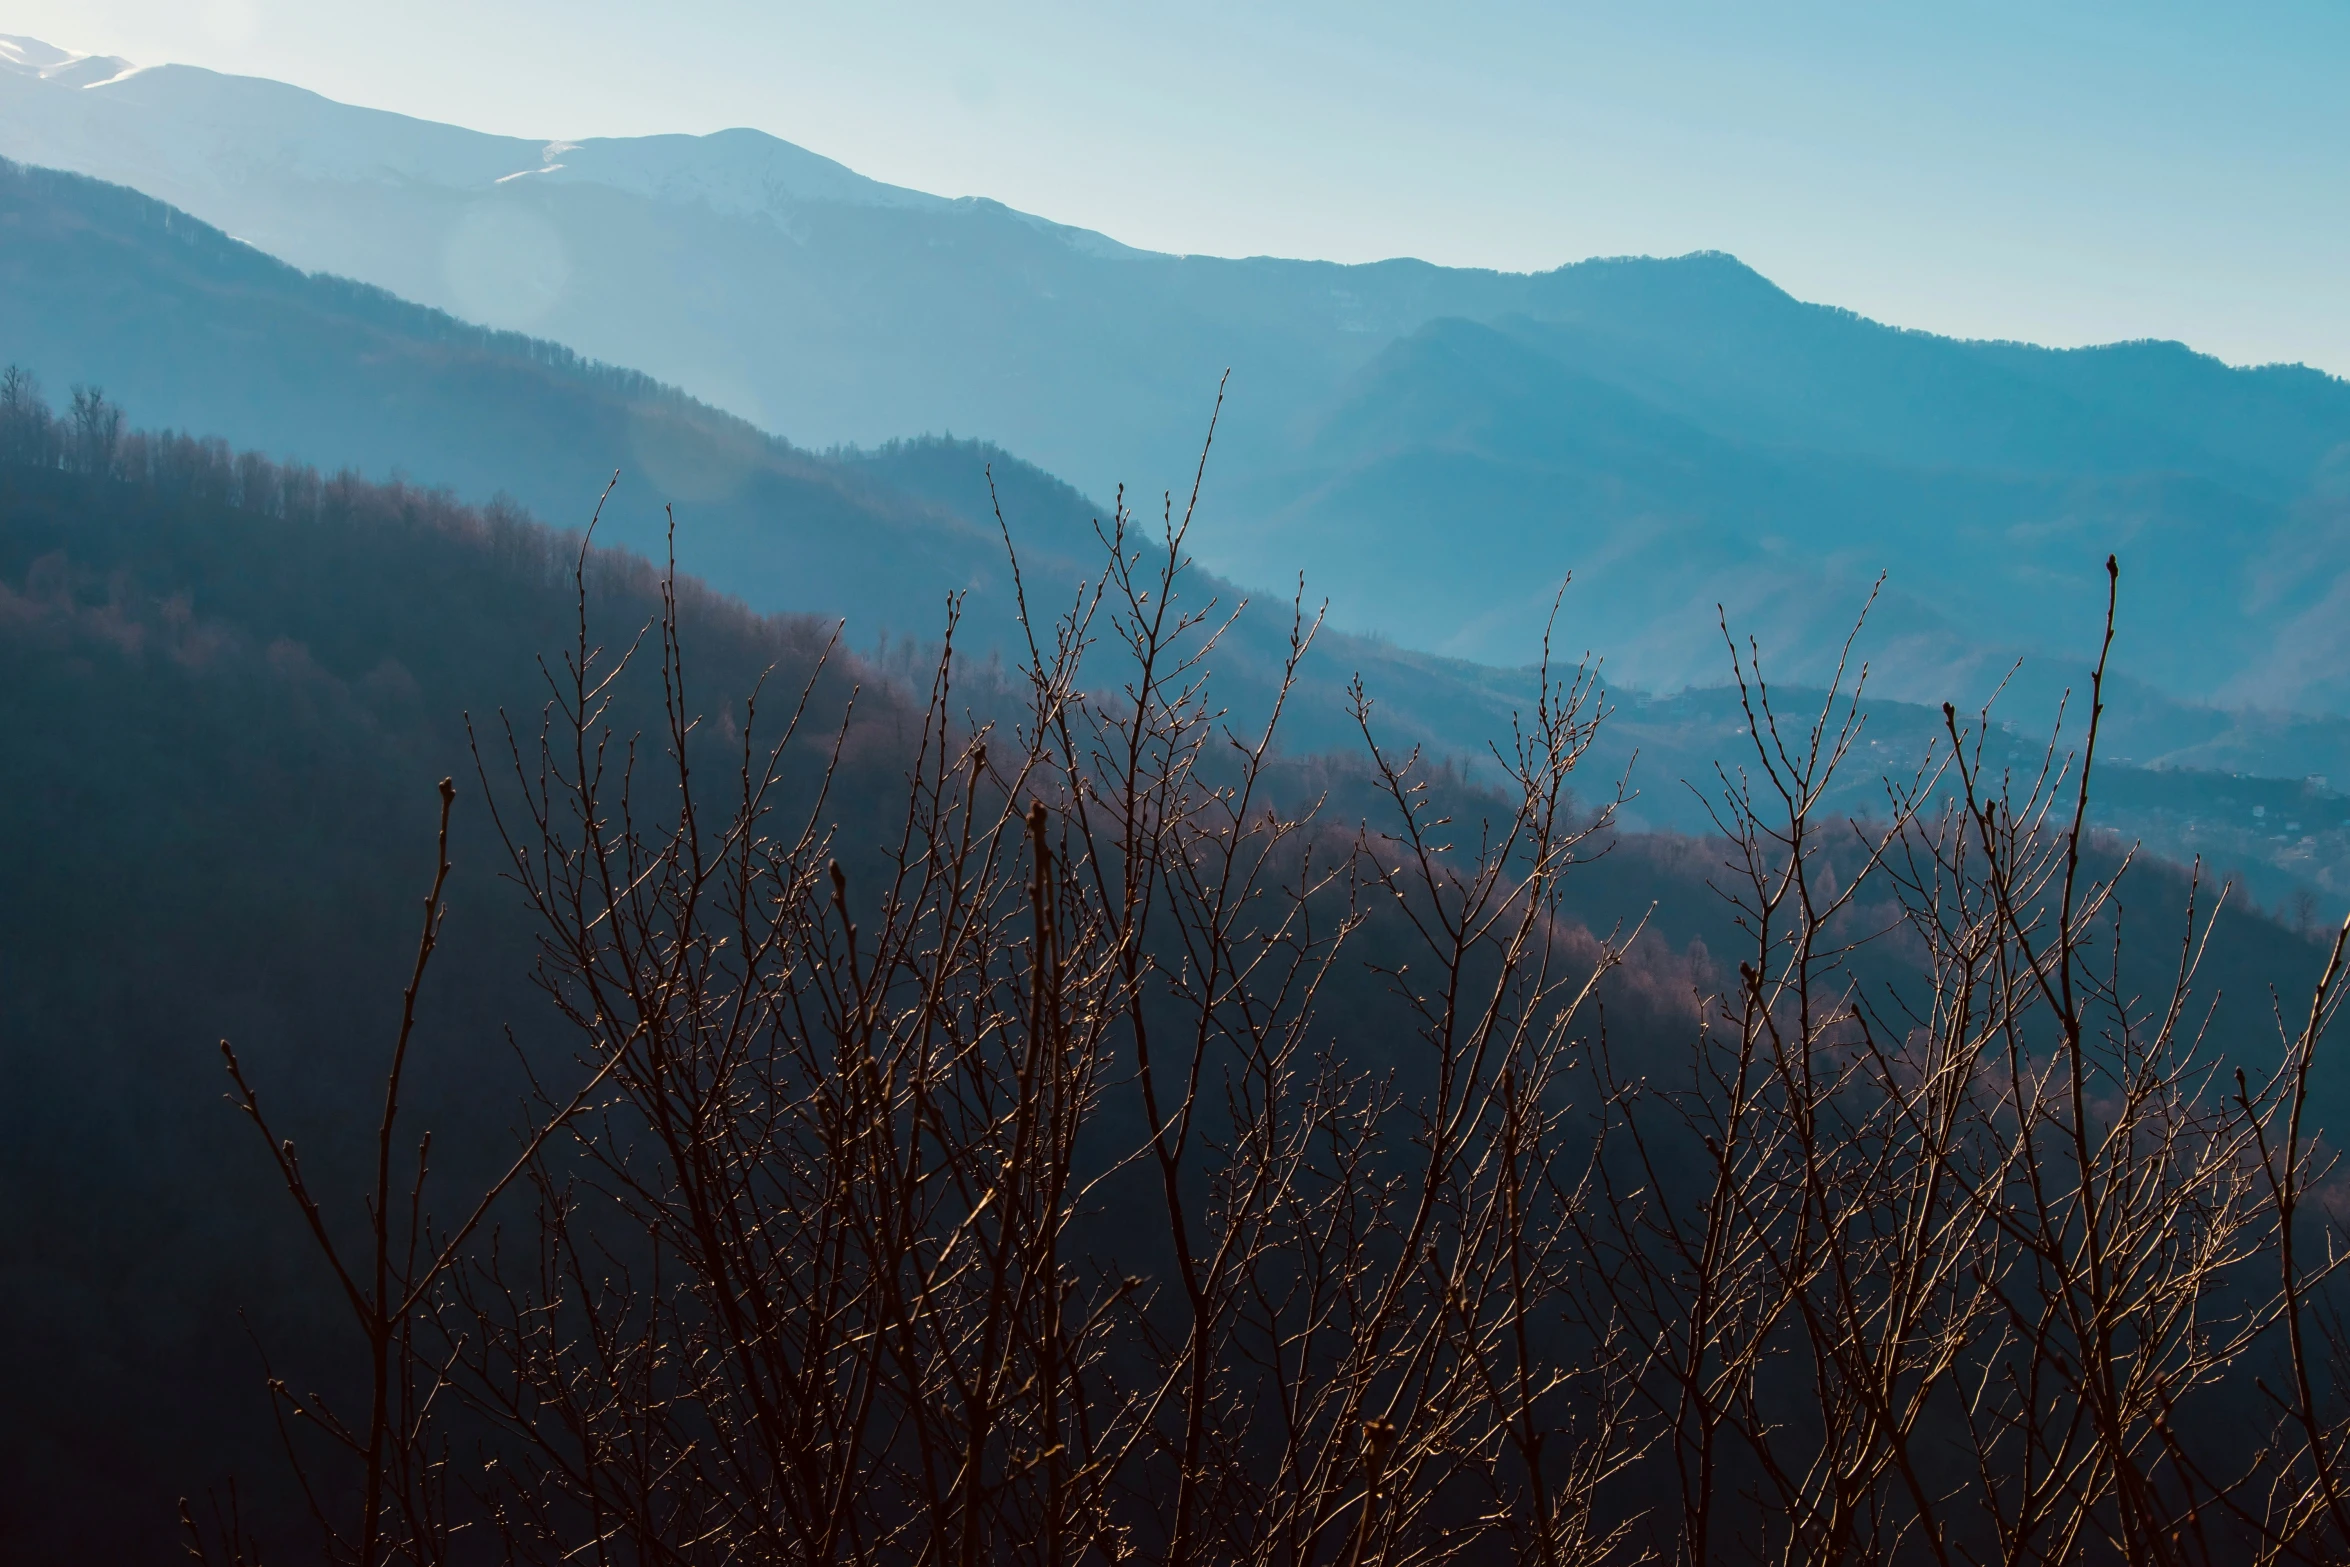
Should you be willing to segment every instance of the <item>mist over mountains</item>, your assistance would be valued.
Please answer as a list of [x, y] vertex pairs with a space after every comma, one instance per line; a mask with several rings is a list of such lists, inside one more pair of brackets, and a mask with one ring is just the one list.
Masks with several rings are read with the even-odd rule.
[[[950, 594], [963, 601], [962, 644], [977, 656], [1015, 655], [1018, 620], [1007, 528], [1034, 604], [1067, 604], [1099, 570], [1101, 506], [1046, 472], [977, 441], [926, 438], [831, 454], [809, 453], [637, 373], [588, 362], [547, 341], [482, 329], [343, 279], [302, 274], [148, 197], [76, 176], [0, 165], [0, 357], [48, 377], [51, 394], [90, 379], [140, 427], [172, 426], [285, 454], [326, 470], [407, 476], [577, 529], [600, 505], [597, 539], [723, 582], [757, 609], [845, 618], [853, 644], [910, 675], [942, 628]], [[2127, 677], [2111, 685], [2105, 735], [2109, 765], [2154, 766], [2100, 818], [2172, 859], [2214, 856], [2273, 908], [2311, 890], [2328, 905], [2350, 887], [2350, 810], [2306, 773], [2350, 778], [2350, 720], [2196, 706]], [[1533, 696], [1530, 670], [1479, 665], [1325, 628], [1305, 658], [1284, 728], [1291, 747], [1344, 752], [1359, 743], [1347, 690], [1358, 675], [1374, 697], [1383, 732], [1479, 770]], [[1736, 694], [1709, 684], [1676, 696], [1626, 690], [1591, 762], [1595, 777], [1628, 778], [1636, 794], [1626, 824], [1705, 830], [1704, 804], [1684, 785], [1745, 745]], [[1293, 595], [1258, 594], [1203, 574], [1197, 591], [1238, 616], [1221, 638], [1218, 687], [1244, 724], [1263, 712], [1290, 633]], [[1871, 768], [1853, 772], [1839, 806], [1865, 813], [1879, 804], [1878, 767], [1908, 768], [1940, 731], [1939, 707], [1875, 695]], [[2076, 672], [2043, 658], [2014, 680], [2002, 706], [2027, 764]], [[1880, 607], [1867, 650], [1879, 659], [1921, 638], [1922, 610]], [[1666, 553], [1648, 561], [1662, 618], [1695, 574]], [[1804, 619], [1753, 615], [1775, 668]], [[1566, 627], [1579, 631], [1596, 594], [1569, 589]], [[1437, 550], [1416, 571], [1430, 583], [1446, 568]]]
[[[984, 655], [1017, 631], [1008, 535], [1037, 603], [1063, 605], [1099, 567], [1101, 507], [1037, 468], [974, 441], [915, 440], [845, 455], [809, 453], [637, 373], [583, 361], [555, 343], [478, 328], [346, 280], [302, 274], [152, 199], [75, 175], [0, 166], [0, 358], [40, 375], [59, 402], [72, 382], [94, 383], [139, 426], [176, 428], [288, 456], [318, 468], [410, 477], [578, 530], [596, 516], [596, 540], [658, 560], [666, 554], [761, 610], [842, 618], [861, 651], [887, 638], [928, 644], [943, 632], [949, 595], [962, 595], [965, 645]], [[1396, 724], [1452, 754], [1481, 755], [1524, 680], [1333, 632], [1319, 640], [1291, 718], [1298, 744], [1324, 748], [1353, 738], [1343, 689], [1358, 670], [1371, 673]], [[1263, 597], [1229, 632], [1221, 675], [1237, 700], [1263, 699], [1289, 636], [1294, 592]], [[1232, 584], [1203, 578], [1202, 593], [1235, 610], [1246, 595]]]
[[2105, 550], [2133, 567], [2123, 666], [2177, 700], [2331, 712], [2350, 706], [2340, 641], [2350, 548], [2350, 384], [2298, 366], [2234, 369], [2172, 343], [2058, 351], [1910, 333], [1793, 299], [1727, 255], [1584, 262], [1542, 274], [1151, 254], [980, 199], [947, 199], [884, 185], [760, 132], [569, 142], [496, 137], [335, 103], [285, 85], [182, 67], [73, 59], [20, 39], [0, 67], [0, 154], [133, 185], [301, 268], [352, 277], [492, 327], [520, 328], [655, 377], [805, 448], [944, 431], [997, 444], [1100, 498], [1122, 481], [1149, 495], [1186, 480], [1219, 375], [1232, 383], [1197, 539], [1205, 564], [1246, 584], [1282, 585], [1303, 569], [1339, 624], [1447, 655], [1511, 666], [1531, 659], [1558, 578], [1574, 571], [1568, 637], [1607, 655], [1619, 678], [1664, 690], [1719, 680], [1713, 605], [1764, 636], [1788, 672], [1818, 678], [1877, 574], [1890, 573], [1876, 657], [1887, 690], [1922, 700], [1984, 693], [2019, 654], [2083, 655]]
[[[1726, 673], [1717, 616], [1759, 641], [1779, 679], [1822, 680], [1872, 590], [1878, 601], [1860, 645], [1880, 703], [1975, 704], [2006, 680], [2007, 710], [2036, 732], [2086, 668], [2109, 548], [2126, 563], [2108, 752], [2117, 761], [2285, 779], [2349, 777], [2350, 385], [2299, 366], [2236, 370], [2173, 343], [2068, 351], [1941, 339], [1796, 301], [1727, 255], [1583, 262], [1543, 274], [1154, 255], [999, 206], [888, 187], [760, 132], [540, 144], [349, 107], [282, 84], [66, 52], [0, 39], [0, 154], [97, 173], [172, 204], [32, 168], [0, 176], [0, 327], [9, 357], [65, 387], [96, 382], [144, 426], [175, 426], [325, 467], [410, 477], [577, 526], [618, 468], [598, 537], [658, 557], [675, 505], [679, 563], [760, 609], [846, 617], [853, 645], [936, 635], [948, 593], [972, 594], [970, 626], [1008, 627], [1010, 576], [987, 485], [992, 467], [1027, 571], [1055, 595], [1085, 579], [1106, 497], [1123, 481], [1143, 509], [1188, 484], [1216, 383], [1233, 371], [1191, 543], [1228, 602], [1257, 601], [1229, 642], [1231, 691], [1275, 668], [1298, 575], [1332, 613], [1291, 726], [1295, 744], [1347, 745], [1346, 681], [1364, 670], [1401, 732], [1472, 763], [1507, 722], [1563, 577], [1559, 652], [1604, 657], [1612, 684], [1635, 689], [1647, 795], [1636, 819], [1694, 828], [1703, 820], [1669, 778], [1703, 773], [1735, 729], [1702, 693]], [[2212, 846], [2288, 885], [2332, 887], [2336, 848], [2298, 844], [2185, 787], [2133, 826], [2172, 855]]]

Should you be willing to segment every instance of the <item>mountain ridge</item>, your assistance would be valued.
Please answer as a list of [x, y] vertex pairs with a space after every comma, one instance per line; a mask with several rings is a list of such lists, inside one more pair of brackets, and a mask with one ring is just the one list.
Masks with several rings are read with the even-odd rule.
[[[463, 319], [560, 341], [593, 360], [626, 365], [811, 451], [951, 430], [1018, 454], [1092, 495], [1186, 486], [1218, 384], [1228, 396], [1194, 543], [1205, 566], [1239, 583], [1284, 584], [1299, 572], [1340, 587], [1336, 624], [1490, 664], [1534, 658], [1551, 581], [1574, 569], [1601, 606], [1643, 606], [1591, 626], [1633, 682], [1665, 690], [1714, 673], [1713, 610], [1792, 628], [1809, 676], [1842, 635], [1843, 603], [1882, 570], [1956, 632], [1907, 643], [1896, 677], [1921, 700], [2026, 652], [2076, 659], [2082, 633], [2049, 606], [2087, 592], [2108, 549], [2153, 568], [2149, 621], [2189, 627], [2146, 672], [2179, 699], [2350, 712], [2327, 604], [2350, 570], [2338, 515], [2350, 473], [2350, 384], [2306, 367], [2239, 368], [2160, 341], [2071, 350], [1949, 339], [1799, 300], [1724, 252], [1580, 261], [1535, 274], [1443, 268], [1406, 258], [1363, 264], [1148, 253], [987, 200], [903, 193], [756, 132], [563, 143], [500, 138], [353, 109], [277, 84], [158, 67], [88, 91], [0, 71], [0, 149], [139, 187], [306, 271], [353, 276]], [[1469, 322], [1580, 378], [1586, 427], [1521, 399], [1513, 452], [1448, 449], [1447, 490], [1397, 480], [1431, 442], [1407, 426], [1428, 398], [1383, 369], [1383, 355], [1445, 321]], [[1392, 397], [1383, 441], [1336, 453], [1328, 435], [1365, 394]], [[1595, 437], [1654, 413], [1703, 433], [1672, 454]], [[1501, 415], [1506, 387], [1462, 376], [1437, 422]], [[1705, 575], [1660, 546], [1676, 528], [1723, 560], [1769, 560], [1768, 571]], [[1442, 592], [1431, 592], [1407, 542], [1443, 535]], [[1804, 554], [1825, 528], [1847, 543], [1833, 570]], [[2183, 541], [2186, 566], [2139, 554], [2144, 539]], [[1661, 512], [1609, 496], [1675, 494]]]

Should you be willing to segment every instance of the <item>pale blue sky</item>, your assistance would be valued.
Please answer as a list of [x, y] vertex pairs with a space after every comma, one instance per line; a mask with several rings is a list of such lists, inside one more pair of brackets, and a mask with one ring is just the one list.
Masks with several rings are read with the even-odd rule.
[[1154, 249], [1364, 259], [1396, 255], [1528, 270], [1596, 254], [1730, 249], [1795, 293], [1912, 327], [2067, 344], [2139, 336], [2177, 337], [2240, 363], [2294, 358], [2350, 374], [2350, 4], [1535, 5], [1253, 4], [808, 5], [679, 0], [653, 7], [602, 0], [0, 0], [0, 28], [75, 47], [277, 77], [344, 99], [497, 131], [550, 138], [755, 125], [887, 180], [945, 194], [981, 194]]

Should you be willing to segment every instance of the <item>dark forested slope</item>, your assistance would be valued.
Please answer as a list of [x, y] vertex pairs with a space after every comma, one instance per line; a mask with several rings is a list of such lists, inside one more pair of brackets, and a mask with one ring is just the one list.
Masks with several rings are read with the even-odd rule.
[[[38, 435], [47, 460], [0, 465], [0, 881], [0, 1064], [11, 1106], [0, 1162], [0, 1551], [23, 1562], [172, 1559], [174, 1498], [239, 1476], [247, 1508], [272, 1531], [295, 1516], [259, 1389], [264, 1362], [331, 1387], [348, 1363], [325, 1277], [250, 1130], [224, 1102], [216, 1042], [233, 1038], [322, 1191], [355, 1187], [429, 864], [434, 780], [458, 778], [452, 924], [425, 998], [408, 1125], [437, 1129], [434, 1163], [452, 1190], [500, 1162], [524, 1087], [515, 1057], [562, 1063], [571, 1050], [531, 981], [531, 931], [498, 863], [470, 769], [465, 721], [516, 715], [526, 743], [577, 630], [579, 544], [507, 511], [234, 455], [222, 443], [114, 430], [106, 472], [76, 473], [72, 422]], [[1649, 922], [1608, 996], [1619, 1051], [1673, 1047], [1741, 934], [1717, 895], [1724, 851], [1698, 838], [1628, 836], [1575, 874], [1569, 910], [1594, 929]], [[895, 829], [914, 709], [889, 681], [843, 657], [819, 685], [811, 713], [827, 727], [863, 682], [828, 817], [852, 875]], [[729, 746], [728, 714], [771, 667], [770, 690], [796, 690], [828, 634], [815, 622], [761, 617], [688, 581], [678, 596], [691, 708]], [[1325, 1025], [1355, 1061], [1414, 1072], [1410, 1019], [1373, 963], [1393, 962], [1398, 931], [1376, 927], [1322, 1001]], [[2206, 978], [2235, 1001], [2227, 1039], [2258, 1043], [2257, 998], [2268, 981], [2305, 985], [2309, 941], [2258, 916], [2236, 915], [2216, 928]], [[585, 558], [592, 640], [618, 648], [659, 614], [659, 574], [639, 557], [600, 551]], [[1295, 802], [1326, 794], [1335, 831], [1378, 809], [1359, 764], [1301, 759], [1280, 776]], [[658, 756], [658, 682], [646, 667], [617, 689], [614, 730]], [[1499, 803], [1441, 767], [1429, 782], [1466, 823]], [[909, 487], [953, 453], [908, 449], [881, 457]], [[2140, 877], [2149, 908], [2175, 907], [2184, 883], [2158, 870]], [[970, 687], [975, 717], [1023, 689], [982, 675]], [[824, 748], [814, 747], [786, 783], [808, 800]], [[27, 444], [21, 405], [5, 424], [12, 456]]]
[[[19, 1562], [171, 1560], [173, 1497], [240, 1474], [250, 1506], [283, 1517], [288, 1497], [258, 1394], [262, 1343], [306, 1376], [333, 1371], [312, 1349], [328, 1300], [248, 1129], [225, 1105], [217, 1041], [232, 1037], [266, 1083], [326, 1191], [348, 1191], [430, 873], [435, 779], [460, 780], [450, 940], [428, 993], [417, 1075], [418, 1123], [442, 1129], [436, 1162], [459, 1183], [500, 1155], [521, 1088], [503, 1026], [542, 1049], [544, 1004], [528, 983], [530, 944], [499, 884], [462, 721], [513, 709], [527, 737], [547, 691], [536, 660], [572, 640], [574, 543], [515, 517], [474, 513], [417, 491], [302, 480], [233, 505], [234, 473], [189, 450], [175, 482], [133, 484], [0, 464], [0, 874], [0, 1068], [10, 1085], [0, 1185], [0, 1555]], [[770, 663], [796, 688], [824, 638], [822, 627], [756, 617], [689, 586], [684, 608], [699, 674], [717, 705], [739, 697]], [[659, 606], [654, 573], [641, 559], [601, 553], [589, 561], [590, 614], [623, 645]], [[622, 725], [647, 721], [647, 687], [623, 688]], [[861, 705], [884, 741], [891, 697], [877, 688]], [[837, 718], [846, 672], [822, 700]]]

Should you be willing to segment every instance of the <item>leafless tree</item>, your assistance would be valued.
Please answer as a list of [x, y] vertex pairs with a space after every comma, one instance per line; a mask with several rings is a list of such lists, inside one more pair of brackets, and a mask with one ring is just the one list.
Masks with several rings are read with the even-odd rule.
[[[1730, 642], [1752, 758], [1715, 779], [1723, 894], [1751, 945], [1677, 1057], [1627, 1057], [1597, 1007], [1639, 930], [1596, 942], [1563, 911], [1568, 878], [1612, 838], [1610, 795], [1571, 790], [1606, 705], [1591, 673], [1552, 674], [1476, 788], [1384, 743], [1369, 693], [1353, 692], [1374, 818], [1350, 828], [1297, 786], [1276, 737], [1320, 617], [1298, 595], [1274, 701], [1245, 724], [1216, 705], [1208, 673], [1236, 612], [1187, 596], [1193, 487], [1149, 527], [1120, 505], [1101, 529], [1103, 572], [1049, 611], [1019, 592], [1024, 666], [973, 698], [956, 616], [905, 739], [898, 825], [882, 847], [839, 840], [836, 790], [871, 785], [824, 655], [772, 718], [765, 694], [702, 724], [676, 598], [624, 648], [599, 640], [581, 565], [578, 626], [537, 721], [505, 716], [476, 739], [479, 786], [542, 941], [538, 978], [577, 1055], [532, 1063], [537, 1099], [511, 1169], [439, 1227], [396, 1133], [415, 997], [439, 937], [448, 822], [387, 1087], [356, 1254], [230, 1054], [232, 1080], [339, 1286], [365, 1352], [366, 1415], [272, 1384], [290, 1433], [320, 1431], [344, 1468], [309, 1490], [335, 1560], [402, 1561], [1421, 1563], [2331, 1560], [2350, 1549], [2324, 1155], [2305, 1119], [2312, 1063], [2343, 993], [2345, 937], [2277, 1050], [2211, 1037], [2197, 979], [2221, 901], [2192, 890], [2157, 990], [2123, 957], [2125, 852], [2090, 828], [2105, 660], [2078, 755], [2052, 744], [2037, 775], [1993, 775], [1980, 723], [1959, 721], [1867, 822], [1825, 806], [1865, 724], [1865, 668], [1842, 667], [1818, 710], [1785, 724], [1755, 648]], [[1378, 1060], [1332, 1023], [1371, 986], [1388, 1025]], [[648, 741], [617, 722], [632, 670], [657, 683], [661, 726]]]

